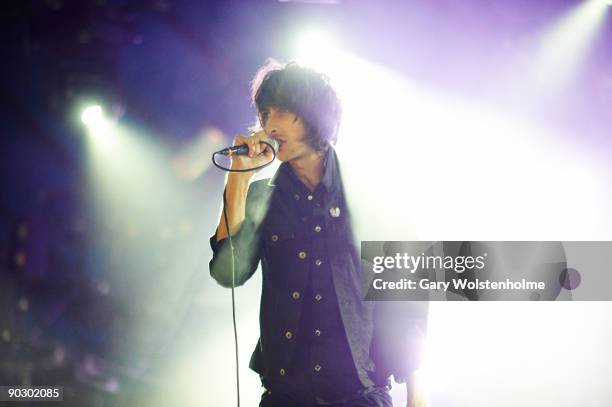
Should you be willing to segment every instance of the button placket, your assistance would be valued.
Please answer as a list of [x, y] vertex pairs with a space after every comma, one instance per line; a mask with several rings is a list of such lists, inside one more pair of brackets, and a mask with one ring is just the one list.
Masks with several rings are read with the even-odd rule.
[[[330, 287], [331, 279], [335, 265], [324, 262], [334, 260], [325, 237], [333, 232], [334, 220], [329, 218], [339, 214], [339, 210], [330, 210], [330, 204], [335, 197], [328, 191], [319, 189], [314, 194], [298, 185], [297, 188], [290, 188], [284, 198], [296, 213], [294, 229], [290, 231], [282, 222], [270, 222], [268, 229], [268, 245], [276, 249], [271, 253], [290, 258], [289, 262], [294, 264], [300, 273], [309, 274], [311, 279], [307, 291], [303, 290], [305, 295], [304, 300], [311, 309], [313, 319], [309, 329], [305, 332], [287, 330], [292, 326], [281, 324], [276, 332], [284, 337], [276, 337], [286, 346], [290, 346], [294, 339], [300, 341], [302, 337], [295, 337], [298, 332], [317, 344], [312, 355], [306, 363], [305, 369], [312, 368], [310, 375], [316, 375], [322, 380], [322, 364], [328, 360], [321, 347], [330, 333], [332, 337], [336, 334], [325, 322], [330, 313], [329, 305], [336, 305], [336, 298]], [[285, 287], [284, 293], [297, 303], [290, 309], [297, 309], [302, 305], [301, 291], [304, 287], [291, 284]], [[279, 373], [279, 381], [289, 376], [285, 369], [276, 365]], [[291, 260], [292, 251], [299, 261]], [[291, 236], [294, 240], [286, 242]], [[285, 297], [285, 303], [290, 299]], [[324, 295], [326, 302], [322, 301]]]
[[[320, 344], [323, 338], [320, 321], [324, 319], [328, 312], [323, 301], [323, 295], [327, 295], [326, 286], [320, 284], [327, 284], [326, 276], [321, 274], [327, 254], [326, 242], [320, 237], [327, 232], [329, 212], [320, 196], [316, 194], [301, 193], [298, 197], [294, 196], [296, 209], [299, 205], [302, 211], [297, 220], [302, 223], [297, 234], [303, 235], [306, 239], [302, 246], [297, 246], [296, 255], [300, 261], [308, 260], [304, 265], [311, 272], [313, 268], [319, 272], [312, 274], [312, 290], [307, 296], [317, 304], [312, 311], [315, 325], [307, 335], [311, 335], [312, 340]], [[311, 373], [318, 374], [322, 371], [321, 356], [320, 354], [311, 359]], [[288, 343], [298, 339], [292, 331], [285, 331], [284, 336]], [[290, 291], [291, 298], [295, 301], [301, 300], [301, 291]], [[279, 240], [283, 235], [279, 234]]]

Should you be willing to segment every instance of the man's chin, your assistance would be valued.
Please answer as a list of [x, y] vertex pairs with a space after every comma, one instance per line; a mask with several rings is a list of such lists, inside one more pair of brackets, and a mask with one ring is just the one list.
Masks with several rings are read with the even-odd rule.
[[282, 146], [277, 152], [276, 159], [282, 162], [289, 161], [293, 158], [287, 154], [286, 153], [286, 152], [282, 150]]

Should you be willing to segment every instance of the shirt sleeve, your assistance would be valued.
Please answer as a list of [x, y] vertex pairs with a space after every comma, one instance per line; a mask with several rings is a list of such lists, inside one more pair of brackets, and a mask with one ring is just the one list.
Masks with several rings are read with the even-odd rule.
[[397, 383], [404, 383], [410, 374], [421, 366], [424, 357], [428, 312], [428, 301], [382, 301], [376, 303], [375, 318], [378, 329], [379, 339], [378, 355], [380, 362], [384, 364], [384, 370], [392, 374]]
[[[394, 380], [398, 383], [404, 383], [411, 374], [422, 365], [424, 357], [429, 308], [429, 303], [425, 297], [422, 301], [407, 301], [403, 300], [387, 301], [378, 301], [375, 310], [375, 317], [380, 346], [378, 350], [381, 360], [385, 365], [385, 370], [394, 376]], [[401, 243], [396, 242], [384, 246], [384, 255], [391, 255], [402, 251]]]
[[407, 377], [420, 367], [424, 359], [426, 335], [427, 330], [428, 302], [411, 303], [412, 307], [408, 309], [408, 314], [405, 320], [405, 330], [398, 336], [403, 339], [397, 346], [399, 357], [396, 359], [397, 363], [391, 369], [396, 383], [406, 383]]
[[[250, 184], [247, 194], [247, 198], [245, 214], [245, 219], [239, 230], [232, 235], [230, 245], [230, 237], [217, 241], [216, 231], [210, 239], [210, 245], [213, 252], [213, 256], [209, 263], [210, 275], [222, 286], [228, 288], [241, 286], [252, 277], [258, 266], [261, 255], [261, 240], [259, 236], [259, 229], [263, 216], [267, 209], [267, 202], [263, 202], [259, 189], [259, 182]], [[233, 260], [232, 257], [232, 245], [233, 247]]]

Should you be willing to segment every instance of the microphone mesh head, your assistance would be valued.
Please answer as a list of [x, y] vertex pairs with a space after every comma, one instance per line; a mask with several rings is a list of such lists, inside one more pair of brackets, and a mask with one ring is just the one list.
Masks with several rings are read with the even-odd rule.
[[278, 150], [278, 147], [279, 145], [277, 140], [275, 139], [269, 138], [265, 141], [267, 142], [272, 146], [275, 152], [279, 151]]

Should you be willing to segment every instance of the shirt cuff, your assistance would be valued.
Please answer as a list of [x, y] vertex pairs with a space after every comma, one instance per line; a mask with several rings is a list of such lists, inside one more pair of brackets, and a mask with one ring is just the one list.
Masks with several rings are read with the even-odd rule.
[[225, 238], [219, 241], [217, 241], [217, 233], [215, 230], [215, 234], [211, 236], [209, 240], [210, 246], [213, 252], [213, 254], [215, 254], [223, 247], [225, 243], [225, 242], [229, 239]]

